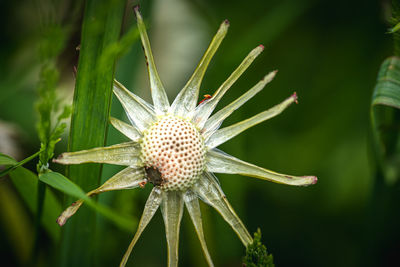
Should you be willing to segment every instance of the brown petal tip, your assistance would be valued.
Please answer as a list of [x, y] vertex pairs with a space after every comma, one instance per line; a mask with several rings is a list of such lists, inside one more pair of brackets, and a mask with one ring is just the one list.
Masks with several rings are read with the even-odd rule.
[[60, 160], [64, 159], [63, 158], [63, 154], [60, 154], [57, 158], [53, 158], [52, 161], [52, 162], [56, 163], [60, 163]]
[[316, 184], [318, 182], [318, 178], [315, 176], [313, 176], [313, 179], [312, 184]]
[[65, 218], [60, 215], [57, 219], [56, 221], [57, 223], [60, 227], [64, 225], [66, 222]]
[[298, 103], [298, 96], [296, 92], [295, 92], [291, 95], [291, 99], [292, 97], [294, 101], [297, 105]]

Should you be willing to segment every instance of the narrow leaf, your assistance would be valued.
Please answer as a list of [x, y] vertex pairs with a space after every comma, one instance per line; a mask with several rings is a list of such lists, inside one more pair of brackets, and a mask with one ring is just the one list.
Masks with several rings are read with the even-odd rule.
[[17, 163], [11, 166], [0, 172], [0, 177], [1, 177], [16, 169], [21, 166], [33, 159], [37, 157], [43, 150], [42, 148], [41, 150], [32, 155]]
[[[127, 167], [106, 181], [103, 185], [98, 188], [93, 190], [86, 194], [86, 196], [91, 197], [98, 194], [109, 191], [127, 189], [131, 189], [139, 186], [143, 183], [145, 184], [147, 181], [143, 168], [135, 168]], [[58, 217], [57, 222], [60, 226], [64, 225], [69, 218], [74, 215], [84, 202], [84, 199], [79, 199], [72, 204]]]
[[39, 176], [39, 179], [43, 182], [64, 193], [75, 198], [82, 199], [92, 208], [97, 211], [123, 229], [131, 231], [134, 226], [134, 219], [130, 218], [127, 218], [117, 214], [110, 209], [94, 201], [89, 197], [85, 193], [80, 187], [67, 178], [61, 174], [56, 172], [49, 172]]
[[[85, 0], [84, 5], [82, 24], [80, 32], [80, 46], [72, 111], [70, 133], [68, 143], [68, 151], [79, 151], [96, 147], [104, 146], [106, 140], [112, 96], [112, 89], [116, 58], [112, 56], [105, 56], [107, 50], [119, 40], [126, 2], [122, 0]], [[94, 265], [95, 249], [87, 249], [93, 246], [93, 240], [97, 234], [96, 215], [92, 209], [84, 209], [63, 229], [63, 236], [60, 248], [60, 256], [59, 263], [60, 267], [73, 266], [89, 266]], [[100, 181], [102, 166], [98, 164], [86, 164], [84, 165], [74, 165], [67, 168], [68, 177], [86, 191], [100, 185]], [[73, 198], [67, 197], [65, 204], [73, 203]]]
[[90, 198], [86, 196], [85, 192], [77, 185], [61, 174], [56, 172], [49, 172], [43, 174], [39, 176], [39, 180], [43, 182], [64, 193], [74, 197], [75, 198], [81, 198], [87, 200], [91, 199]]
[[[32, 213], [36, 215], [37, 209], [37, 203], [38, 179], [37, 175], [23, 167], [20, 167], [10, 172], [10, 177], [12, 182]], [[43, 212], [41, 220], [41, 224], [45, 227], [44, 228], [54, 240], [59, 240], [60, 236], [60, 231], [59, 227], [55, 223], [55, 221], [62, 210], [60, 202], [52, 191], [46, 188], [46, 197], [44, 201]]]
[[13, 165], [17, 164], [17, 161], [15, 160], [11, 157], [7, 155], [0, 153], [0, 165]]
[[394, 33], [398, 31], [399, 29], [400, 31], [400, 23], [397, 23], [396, 25], [389, 29], [389, 33]]

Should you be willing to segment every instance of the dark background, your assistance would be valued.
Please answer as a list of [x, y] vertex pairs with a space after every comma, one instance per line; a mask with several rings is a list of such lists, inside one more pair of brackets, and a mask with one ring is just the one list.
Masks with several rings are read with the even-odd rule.
[[[281, 101], [295, 91], [299, 96], [299, 104], [292, 106], [280, 116], [251, 129], [223, 145], [221, 149], [242, 159], [275, 171], [297, 175], [317, 175], [319, 180], [316, 185], [299, 188], [276, 184], [237, 175], [218, 175], [223, 189], [235, 210], [251, 232], [261, 229], [263, 242], [273, 255], [276, 266], [394, 266], [400, 246], [399, 232], [394, 225], [400, 219], [396, 204], [379, 200], [376, 193], [374, 164], [370, 134], [370, 100], [380, 65], [385, 58], [393, 54], [391, 36], [387, 33], [390, 1], [265, 0], [235, 1], [181, 1], [171, 1], [172, 8], [175, 2], [186, 5], [186, 16], [200, 18], [205, 39], [195, 47], [185, 47], [203, 52], [223, 19], [230, 20], [230, 30], [207, 71], [201, 94], [212, 93], [251, 50], [259, 44], [266, 45], [265, 51], [225, 96], [219, 107], [226, 105], [251, 87], [270, 71], [278, 69], [278, 74], [273, 82], [226, 121], [226, 126], [256, 114]], [[73, 82], [72, 67], [77, 64], [81, 15], [72, 19], [69, 13], [76, 3], [65, 2], [62, 9], [42, 12], [46, 7], [46, 1], [2, 1], [0, 8], [1, 31], [0, 38], [0, 123], [1, 152], [22, 159], [38, 150], [39, 143], [35, 130], [36, 113], [34, 107], [39, 66], [37, 52], [38, 28], [43, 14], [60, 14], [61, 22], [75, 20], [67, 46], [57, 62], [62, 77], [58, 94], [72, 100]], [[0, 181], [3, 196], [8, 196], [0, 206], [0, 213], [8, 208], [16, 213], [15, 221], [0, 215], [0, 257], [11, 265], [23, 265], [22, 255], [33, 240], [16, 238], [12, 233], [25, 227], [25, 232], [32, 228], [33, 217], [8, 179]], [[218, 213], [206, 205], [202, 205], [206, 238], [215, 266], [239, 266], [245, 251], [239, 239]], [[130, 264], [136, 266], [164, 266], [166, 262], [166, 242], [161, 215], [159, 211], [142, 236], [132, 254]], [[133, 235], [102, 220], [101, 242], [92, 245], [97, 252], [96, 264], [100, 266], [117, 266]], [[139, 90], [133, 87], [140, 79], [144, 62], [143, 53], [136, 42], [129, 53], [119, 60], [115, 76], [134, 92], [146, 98], [149, 94], [147, 85]], [[206, 266], [191, 220], [185, 212], [182, 225], [180, 245], [180, 266]], [[120, 212], [139, 217], [148, 193], [148, 189], [108, 193], [103, 200]], [[141, 2], [142, 12], [149, 28], [150, 42], [154, 38], [152, 24], [158, 15], [168, 16], [170, 9], [154, 12], [158, 1]], [[44, 235], [41, 253], [41, 265], [56, 266], [58, 245]], [[184, 84], [199, 60], [200, 55], [176, 81], [178, 88], [172, 88], [166, 83], [170, 101]], [[134, 21], [133, 15], [128, 6], [123, 31], [127, 30]], [[109, 143], [117, 143], [124, 138], [111, 129]], [[114, 100], [112, 115], [122, 118], [121, 106]], [[66, 150], [67, 134], [57, 148], [57, 154]], [[163, 45], [155, 44], [155, 59], [163, 53]], [[105, 167], [106, 178], [116, 169]], [[165, 31], [180, 33], [178, 27]], [[160, 75], [163, 80], [163, 69], [159, 68]], [[27, 166], [34, 170], [34, 162]]]

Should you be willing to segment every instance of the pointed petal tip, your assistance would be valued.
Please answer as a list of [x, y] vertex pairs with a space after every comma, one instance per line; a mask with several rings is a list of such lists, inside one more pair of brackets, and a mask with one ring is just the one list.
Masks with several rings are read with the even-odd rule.
[[262, 45], [258, 45], [257, 47], [253, 49], [250, 53], [255, 55], [253, 56], [256, 57], [261, 53], [264, 51], [264, 46]]
[[228, 30], [228, 29], [230, 25], [230, 24], [229, 20], [225, 19], [221, 24], [220, 26], [217, 35], [218, 33], [222, 34], [221, 33], [225, 35]]
[[62, 215], [61, 215], [57, 218], [56, 222], [61, 228], [66, 222], [66, 220], [64, 216]]
[[306, 186], [313, 185], [317, 183], [318, 182], [318, 178], [315, 176], [301, 176], [303, 179], [307, 181], [307, 182], [302, 185]]
[[298, 96], [296, 92], [294, 92], [291, 96], [291, 97], [294, 101], [297, 105], [298, 103]]
[[140, 6], [139, 4], [135, 5], [131, 8], [133, 9], [135, 13], [138, 12], [139, 12]]
[[132, 7], [135, 14], [137, 20], [141, 21], [142, 19], [141, 14], [139, 10], [140, 9], [140, 5], [138, 5], [140, 4], [136, 5]]
[[318, 178], [316, 176], [312, 176], [313, 179], [312, 184], [316, 184], [318, 182]]
[[264, 45], [261, 44], [257, 47], [260, 47], [263, 51], [265, 49]]
[[262, 81], [264, 81], [268, 83], [273, 80], [276, 75], [278, 71], [279, 70], [275, 70], [268, 73], [268, 74], [263, 77]]
[[52, 161], [52, 162], [60, 164], [64, 164], [62, 162], [63, 156], [64, 158], [63, 154], [60, 154], [57, 158], [53, 158]]
[[264, 51], [264, 46], [262, 45], [258, 45], [257, 47], [252, 50], [251, 51], [249, 54], [249, 56], [253, 57], [253, 59], [255, 58]]

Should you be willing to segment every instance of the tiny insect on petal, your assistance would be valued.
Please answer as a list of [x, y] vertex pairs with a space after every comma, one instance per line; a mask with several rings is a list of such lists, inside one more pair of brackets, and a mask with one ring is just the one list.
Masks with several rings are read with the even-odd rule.
[[208, 94], [205, 94], [204, 97], [204, 99], [199, 102], [199, 105], [205, 101], [212, 98], [212, 96]]

